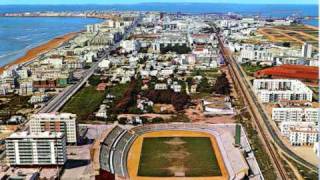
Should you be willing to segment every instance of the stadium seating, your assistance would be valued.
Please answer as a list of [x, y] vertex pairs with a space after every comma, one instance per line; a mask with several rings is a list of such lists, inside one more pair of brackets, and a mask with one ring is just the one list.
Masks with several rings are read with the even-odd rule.
[[[239, 162], [239, 153], [234, 150], [232, 142], [234, 135], [235, 124], [203, 124], [181, 123], [173, 123], [171, 124], [155, 124], [139, 126], [134, 127], [128, 130], [123, 127], [115, 126], [109, 133], [106, 137], [101, 145], [100, 152], [100, 165], [101, 169], [102, 169], [122, 177], [128, 177], [127, 162], [128, 154], [131, 146], [136, 138], [146, 133], [151, 132], [165, 130], [184, 130], [201, 132], [205, 132], [211, 134], [217, 138], [217, 142], [221, 148], [221, 152], [224, 159], [226, 158], [227, 162], [238, 162], [236, 163], [228, 163], [226, 164], [228, 171], [232, 174], [236, 174], [242, 169], [248, 169], [248, 165], [243, 161]], [[245, 151], [250, 152], [251, 148], [247, 140], [243, 130], [242, 129], [241, 143], [242, 147]], [[224, 133], [228, 130], [227, 134]]]

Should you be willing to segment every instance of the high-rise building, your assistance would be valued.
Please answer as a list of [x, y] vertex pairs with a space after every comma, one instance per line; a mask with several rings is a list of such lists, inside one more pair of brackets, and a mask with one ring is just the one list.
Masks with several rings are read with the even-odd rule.
[[312, 45], [308, 43], [304, 43], [302, 46], [302, 50], [301, 54], [302, 52], [302, 57], [308, 58], [312, 58]]
[[19, 132], [11, 134], [6, 140], [6, 154], [9, 161], [10, 165], [14, 166], [21, 165], [64, 165], [67, 159], [66, 154], [66, 139], [64, 134], [59, 132], [55, 133], [46, 132], [30, 134], [29, 132], [25, 131], [23, 132]]
[[75, 114], [67, 113], [38, 113], [40, 114], [35, 114], [31, 115], [29, 124], [30, 126], [30, 132], [33, 133], [43, 132], [47, 131], [54, 132], [60, 132], [65, 133], [67, 141], [67, 143], [72, 143], [76, 144], [77, 142], [77, 135], [78, 137], [77, 129], [76, 116]]

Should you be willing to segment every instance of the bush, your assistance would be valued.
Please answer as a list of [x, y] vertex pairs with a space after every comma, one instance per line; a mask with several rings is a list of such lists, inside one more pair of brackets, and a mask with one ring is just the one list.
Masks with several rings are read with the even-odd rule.
[[135, 107], [131, 107], [128, 109], [128, 113], [135, 114], [142, 114], [143, 113], [141, 109]]
[[186, 54], [190, 52], [191, 52], [191, 50], [188, 46], [184, 44], [185, 45], [180, 45], [182, 46], [175, 44], [177, 45], [171, 46], [173, 45], [161, 46], [160, 49], [162, 50], [160, 50], [162, 54], [164, 54], [170, 52], [176, 52], [178, 54]]
[[100, 82], [100, 76], [92, 75], [94, 76], [91, 76], [88, 80], [90, 85], [95, 86], [97, 86]]
[[164, 119], [160, 117], [156, 117], [152, 119], [152, 123], [163, 123], [164, 121]]
[[205, 77], [204, 76], [201, 80], [200, 84], [199, 82], [198, 91], [201, 92], [208, 93], [212, 93], [213, 91], [213, 89], [208, 82], [208, 79]]
[[123, 125], [127, 123], [127, 119], [128, 118], [123, 117], [119, 118], [118, 122], [120, 123], [118, 124], [123, 124]]

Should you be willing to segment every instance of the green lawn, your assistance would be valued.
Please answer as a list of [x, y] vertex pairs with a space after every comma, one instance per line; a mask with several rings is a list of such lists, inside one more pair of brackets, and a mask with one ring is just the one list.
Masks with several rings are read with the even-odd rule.
[[263, 67], [259, 65], [254, 66], [254, 65], [247, 64], [243, 64], [241, 65], [243, 69], [246, 73], [248, 76], [253, 76], [255, 72], [263, 69], [267, 67]]
[[108, 88], [107, 87], [107, 91], [106, 89], [107, 93], [109, 93], [115, 96], [115, 101], [120, 100], [118, 99], [122, 99], [121, 98], [127, 89], [129, 84], [127, 83], [125, 84], [118, 84], [112, 87]]
[[220, 75], [221, 74], [219, 70], [216, 68], [211, 68], [213, 69], [203, 70], [197, 69], [192, 71], [191, 76], [196, 76], [201, 75], [201, 76], [214, 78]]
[[105, 96], [104, 92], [97, 91], [95, 86], [90, 86], [88, 87], [84, 87], [71, 98], [63, 108], [61, 111], [64, 112], [74, 113], [77, 114], [78, 120], [83, 121], [88, 120], [89, 116], [93, 114], [99, 107], [103, 100]]
[[138, 173], [138, 176], [163, 177], [174, 177], [176, 173], [183, 173], [187, 177], [198, 177], [217, 176], [221, 176], [221, 172], [209, 138], [205, 137], [159, 137], [155, 138], [144, 138], [142, 148]]

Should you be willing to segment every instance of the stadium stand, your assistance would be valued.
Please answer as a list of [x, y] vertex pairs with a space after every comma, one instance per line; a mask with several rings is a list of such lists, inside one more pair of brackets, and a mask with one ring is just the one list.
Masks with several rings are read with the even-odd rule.
[[117, 126], [115, 127], [114, 127], [104, 140], [102, 144], [101, 143], [100, 158], [100, 168], [107, 171], [112, 172], [113, 172], [113, 168], [112, 170], [111, 167], [109, 159], [111, 153], [112, 147], [113, 144], [118, 136], [125, 131], [124, 129], [118, 126]]
[[113, 128], [105, 137], [101, 144], [99, 159], [100, 167], [101, 169], [121, 177], [128, 178], [127, 161], [129, 151], [131, 146], [137, 137], [149, 132], [168, 130], [178, 130], [204, 132], [211, 134], [216, 138], [221, 153], [230, 177], [230, 179], [242, 179], [246, 176], [250, 176], [250, 179], [263, 179], [263, 177], [255, 158], [245, 134], [244, 130], [241, 127], [241, 138], [240, 136], [241, 147], [235, 147], [234, 144], [235, 128], [236, 124], [203, 124], [181, 123], [174, 123], [170, 124], [156, 124], [137, 126], [130, 129], [127, 129], [118, 125]]

